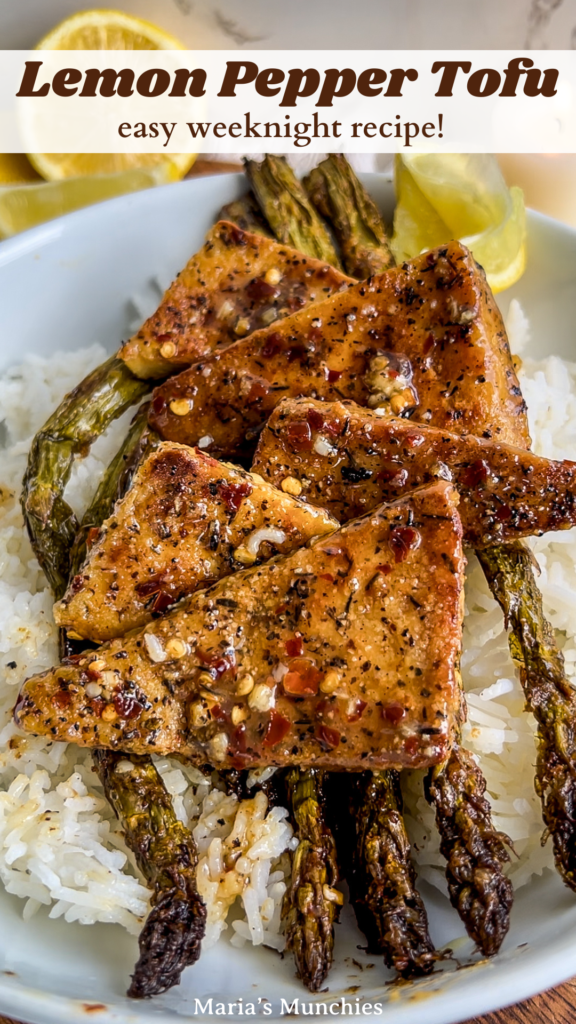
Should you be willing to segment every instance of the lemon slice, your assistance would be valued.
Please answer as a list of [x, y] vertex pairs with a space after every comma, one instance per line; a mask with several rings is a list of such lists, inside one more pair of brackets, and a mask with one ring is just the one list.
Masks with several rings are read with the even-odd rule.
[[[44, 50], [73, 49], [108, 50], [165, 50], [186, 49], [181, 42], [152, 23], [119, 11], [102, 9], [82, 11], [67, 18], [50, 31], [37, 45], [36, 49]], [[184, 176], [196, 160], [196, 154], [143, 154], [135, 153], [113, 154], [52, 154], [30, 153], [29, 161], [42, 177], [50, 181], [84, 175], [110, 174], [130, 169], [166, 167], [169, 180], [178, 180]]]
[[396, 157], [395, 175], [397, 199], [392, 246], [396, 258], [399, 262], [457, 237], [471, 249], [475, 258], [484, 268], [492, 291], [501, 291], [515, 283], [524, 272], [526, 260], [526, 217], [522, 191], [515, 187], [508, 189], [494, 157], [481, 154], [416, 154]]
[[37, 182], [41, 180], [38, 174], [31, 165], [24, 154], [3, 154], [0, 154], [0, 186], [9, 183], [18, 183]]
[[72, 178], [57, 182], [0, 186], [0, 238], [6, 238], [43, 222], [85, 206], [129, 192], [133, 192], [166, 182], [166, 168], [159, 167], [151, 169], [135, 169], [112, 175], [100, 175], [93, 177]]

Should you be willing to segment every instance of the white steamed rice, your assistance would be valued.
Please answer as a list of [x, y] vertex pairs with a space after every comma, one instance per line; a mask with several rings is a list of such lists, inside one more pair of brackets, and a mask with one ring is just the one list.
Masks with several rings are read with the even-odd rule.
[[[22, 735], [13, 724], [11, 714], [19, 686], [28, 675], [51, 666], [57, 657], [56, 630], [51, 616], [52, 598], [24, 531], [18, 496], [31, 438], [67, 391], [106, 356], [99, 345], [76, 353], [54, 354], [49, 360], [33, 356], [0, 379], [0, 417], [4, 421], [0, 471], [0, 877], [8, 891], [25, 900], [23, 912], [27, 918], [45, 904], [51, 917], [64, 916], [67, 921], [118, 923], [137, 934], [148, 907], [149, 891], [143, 886], [92, 768], [90, 754], [73, 746]], [[213, 787], [198, 771], [163, 758], [156, 763], [174, 800], [177, 815], [192, 828], [201, 853], [197, 881], [208, 908], [207, 947], [228, 927], [235, 946], [250, 941], [281, 949], [280, 910], [288, 868], [287, 851], [295, 846], [285, 810], [268, 807], [263, 793], [241, 802]], [[471, 555], [467, 577], [463, 672], [470, 716], [464, 730], [464, 742], [478, 756], [487, 779], [496, 824], [513, 838], [518, 855], [509, 871], [517, 888], [553, 864], [550, 847], [541, 848], [542, 817], [532, 783], [535, 754], [533, 719], [523, 712], [524, 700], [509, 654], [501, 613], [491, 597], [477, 562]], [[521, 375], [535, 450], [551, 458], [571, 458], [576, 446], [576, 366], [552, 357], [542, 361], [525, 360]], [[532, 546], [542, 570], [540, 580], [547, 614], [556, 629], [570, 679], [576, 677], [576, 529], [532, 541]], [[443, 868], [430, 810], [422, 795], [422, 776], [414, 772], [406, 778], [409, 825], [415, 844], [419, 873], [444, 890]], [[126, 428], [128, 414], [97, 442], [89, 456], [77, 465], [65, 495], [79, 515], [86, 507], [100, 473], [113, 455]], [[529, 328], [518, 303], [512, 303], [508, 325], [513, 351], [520, 352]], [[243, 854], [232, 865], [227, 855], [239, 837]], [[225, 920], [234, 905], [231, 925]]]

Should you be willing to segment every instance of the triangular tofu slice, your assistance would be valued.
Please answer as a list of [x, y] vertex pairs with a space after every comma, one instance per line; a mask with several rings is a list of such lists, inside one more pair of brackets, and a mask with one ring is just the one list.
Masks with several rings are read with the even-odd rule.
[[282, 490], [329, 511], [342, 523], [439, 477], [451, 480], [460, 494], [459, 510], [466, 542], [476, 548], [576, 526], [576, 462], [553, 462], [524, 449], [467, 435], [460, 435], [396, 417], [382, 417], [353, 403], [328, 403], [305, 399], [285, 399], [277, 406], [261, 434], [252, 469]]
[[306, 396], [326, 400], [350, 399], [364, 406], [385, 405], [395, 414], [412, 412], [412, 419], [461, 433], [470, 432], [527, 448], [529, 441], [524, 414], [525, 407], [515, 374], [502, 321], [483, 274], [464, 245], [452, 242], [306, 309], [198, 363], [156, 389], [151, 406], [150, 422], [164, 438], [183, 443], [197, 443], [201, 438], [211, 454], [253, 453], [256, 434], [281, 398]]
[[166, 292], [159, 307], [134, 336], [125, 343], [119, 353], [134, 374], [142, 378], [163, 378], [181, 370], [216, 348], [228, 345], [253, 332], [347, 286], [353, 280], [331, 266], [263, 236], [242, 230], [232, 223], [220, 221], [211, 230], [202, 249], [191, 259]]
[[95, 652], [87, 652], [25, 683], [15, 711], [17, 722], [27, 731], [83, 745], [120, 749], [130, 753], [178, 754], [198, 764], [209, 762], [221, 766], [314, 765], [340, 769], [424, 767], [441, 761], [447, 755], [462, 708], [458, 669], [462, 632], [464, 558], [456, 492], [443, 480], [356, 520], [326, 538], [256, 568], [241, 571], [192, 596], [187, 603], [131, 637], [112, 641]]
[[55, 621], [80, 638], [101, 641], [125, 634], [129, 630], [140, 627], [181, 598], [249, 564], [259, 563], [274, 555], [289, 552], [315, 537], [332, 532], [338, 525], [330, 515], [318, 508], [308, 507], [253, 475], [219, 462], [195, 449], [164, 442], [139, 467], [129, 491], [116, 505], [112, 516], [106, 520], [78, 575], [74, 577], [63, 599], [55, 605]]

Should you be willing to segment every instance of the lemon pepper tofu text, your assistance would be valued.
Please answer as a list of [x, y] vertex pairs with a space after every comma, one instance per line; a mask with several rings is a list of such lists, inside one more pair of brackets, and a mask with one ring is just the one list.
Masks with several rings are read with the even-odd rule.
[[334, 531], [338, 524], [327, 512], [297, 502], [293, 497], [242, 470], [220, 463], [196, 449], [164, 442], [140, 467], [126, 496], [117, 504], [111, 517], [105, 521], [78, 574], [74, 577], [63, 599], [55, 605], [55, 621], [79, 637], [99, 641], [114, 638], [146, 623], [182, 597], [248, 565], [257, 564], [279, 553], [288, 553], [311, 539]]
[[364, 406], [377, 407], [460, 433], [476, 431], [480, 422], [484, 436], [524, 447], [530, 445], [524, 417], [525, 406], [513, 367], [503, 324], [483, 274], [464, 245], [454, 242], [352, 287], [208, 357], [156, 389], [151, 406], [150, 423], [166, 439], [193, 444], [203, 437], [211, 454], [252, 454], [257, 433], [281, 398], [307, 396], [325, 400], [350, 399]]
[[443, 480], [374, 512], [291, 554], [223, 579], [133, 636], [112, 641], [95, 652], [86, 652], [24, 684], [14, 714], [23, 729], [86, 746], [107, 747], [134, 753], [178, 754], [196, 762], [232, 767], [279, 765], [319, 766], [357, 770], [370, 767], [422, 767], [440, 762], [447, 754], [462, 713], [458, 666], [461, 646], [464, 558], [456, 492]]
[[205, 354], [235, 341], [347, 286], [352, 280], [328, 264], [257, 234], [244, 231], [232, 223], [221, 221], [210, 230], [203, 248], [188, 263], [166, 292], [158, 309], [121, 349], [120, 356], [138, 378], [163, 378], [188, 366]]
[[252, 469], [284, 491], [331, 512], [341, 523], [363, 514], [385, 501], [392, 501], [408, 491], [438, 478], [450, 479], [460, 494], [459, 514], [462, 519], [465, 543], [477, 548], [576, 525], [576, 462], [553, 462], [524, 449], [415, 423], [398, 417], [382, 417], [353, 403], [328, 403], [307, 399], [285, 399], [276, 407], [261, 434]]

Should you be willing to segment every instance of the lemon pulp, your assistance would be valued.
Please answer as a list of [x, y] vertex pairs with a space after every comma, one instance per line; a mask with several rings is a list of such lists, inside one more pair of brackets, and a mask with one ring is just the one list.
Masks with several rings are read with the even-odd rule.
[[395, 178], [397, 199], [392, 246], [396, 260], [401, 261], [455, 238], [462, 240], [471, 250], [475, 258], [485, 269], [489, 283], [494, 291], [501, 291], [517, 281], [525, 269], [526, 255], [526, 219], [523, 195], [519, 188], [507, 188], [495, 158], [484, 154], [415, 154], [396, 157]]
[[[135, 50], [186, 49], [181, 42], [157, 26], [140, 18], [115, 10], [98, 9], [79, 12], [67, 18], [50, 31], [37, 45], [36, 49], [51, 50], [65, 49], [122, 50]], [[28, 158], [35, 170], [45, 179], [51, 181], [87, 175], [105, 175], [136, 169], [164, 168], [169, 180], [177, 180], [183, 177], [192, 166], [196, 158], [196, 154], [146, 154], [134, 153], [112, 154], [53, 154], [31, 153]]]

